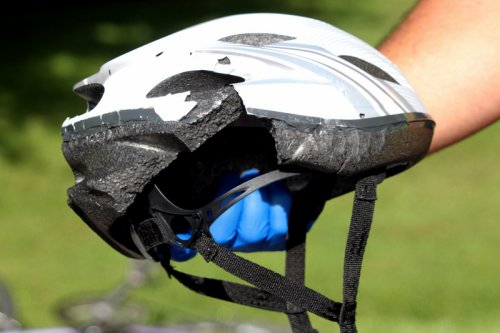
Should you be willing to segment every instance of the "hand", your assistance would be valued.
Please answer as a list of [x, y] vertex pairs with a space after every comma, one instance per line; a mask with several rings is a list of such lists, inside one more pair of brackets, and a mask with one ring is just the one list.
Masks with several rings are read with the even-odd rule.
[[[219, 244], [231, 250], [245, 252], [268, 251], [277, 251], [285, 249], [288, 226], [288, 217], [292, 202], [292, 196], [283, 184], [276, 182], [257, 190], [238, 202], [230, 208], [215, 221], [210, 228], [214, 240]], [[241, 174], [233, 173], [226, 174], [222, 179], [217, 197], [234, 187], [260, 174], [255, 168]], [[171, 247], [172, 259], [176, 261], [185, 261], [191, 258], [196, 254], [196, 250]], [[178, 234], [180, 238], [187, 239], [190, 234]]]

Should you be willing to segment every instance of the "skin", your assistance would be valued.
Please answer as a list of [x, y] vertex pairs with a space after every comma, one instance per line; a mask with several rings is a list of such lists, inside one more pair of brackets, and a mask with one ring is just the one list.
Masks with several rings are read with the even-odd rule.
[[488, 126], [500, 118], [500, 0], [420, 0], [392, 34], [380, 45], [379, 50], [395, 63], [406, 77], [436, 122], [435, 132], [429, 153], [433, 153], [460, 141]]

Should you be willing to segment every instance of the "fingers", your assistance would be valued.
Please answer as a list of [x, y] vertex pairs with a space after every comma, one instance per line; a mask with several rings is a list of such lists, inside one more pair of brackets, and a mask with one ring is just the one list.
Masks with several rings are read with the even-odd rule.
[[[239, 221], [236, 232], [236, 238], [231, 249], [242, 251], [256, 251], [261, 250], [265, 246], [264, 242], [267, 236], [269, 229], [269, 207], [265, 191], [260, 189], [252, 193], [242, 200], [242, 206], [239, 218]], [[244, 182], [253, 178], [260, 174], [259, 170], [255, 169], [251, 169], [244, 171], [241, 175], [241, 182]]]
[[265, 246], [264, 242], [266, 239], [269, 232], [269, 204], [263, 199], [264, 191], [258, 190], [249, 195], [242, 201], [243, 205], [237, 230], [237, 236], [233, 246], [233, 250], [246, 251], [253, 251], [262, 250]]
[[[238, 226], [242, 210], [244, 205], [243, 201], [239, 201], [231, 207], [219, 217], [216, 220], [210, 227], [210, 231], [215, 241], [220, 245], [231, 248], [236, 239]], [[221, 184], [218, 192], [217, 197], [235, 187], [241, 183], [240, 176], [236, 173], [230, 173], [222, 177], [220, 184]]]
[[[291, 195], [285, 187], [279, 183], [275, 183], [258, 190], [251, 194], [243, 200], [243, 205], [237, 230], [236, 240], [234, 241], [232, 249], [239, 251], [272, 251], [285, 249], [286, 237], [288, 230], [288, 216], [292, 201]], [[250, 178], [258, 175], [258, 171], [254, 170], [249, 170], [249, 172], [243, 174], [243, 178]]]

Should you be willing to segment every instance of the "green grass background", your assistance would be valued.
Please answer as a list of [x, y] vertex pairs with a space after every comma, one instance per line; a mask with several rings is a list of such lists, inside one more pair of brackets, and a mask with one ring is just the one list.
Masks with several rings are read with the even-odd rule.
[[[85, 105], [71, 91], [73, 83], [95, 72], [102, 63], [122, 53], [188, 25], [223, 15], [242, 12], [284, 12], [305, 15], [325, 20], [375, 45], [385, 37], [415, 1], [407, 0], [340, 1], [326, 0], [249, 1], [241, 2], [220, 0], [208, 2], [190, 0], [174, 4], [146, 1], [138, 5], [130, 2], [87, 3], [83, 6], [58, 7], [38, 4], [31, 8], [15, 8], [2, 19], [2, 40], [0, 61], [0, 277], [9, 287], [15, 302], [18, 318], [24, 327], [31, 328], [66, 325], [55, 311], [61, 301], [73, 296], [104, 293], [120, 282], [130, 264], [128, 260], [115, 252], [89, 230], [66, 205], [66, 190], [74, 181], [61, 153], [60, 125], [65, 117], [82, 113]], [[500, 182], [499, 125], [496, 124], [465, 141], [426, 159], [409, 171], [387, 180], [381, 187], [374, 223], [363, 270], [359, 299], [359, 327], [361, 332], [500, 332], [500, 268], [497, 257], [500, 252]], [[288, 325], [283, 315], [254, 310], [198, 296], [165, 277], [162, 271], [154, 269], [151, 283], [134, 291], [131, 299], [147, 307], [149, 315], [143, 319], [144, 323], [166, 325], [191, 321], [249, 322]], [[340, 300], [343, 252], [353, 195], [349, 194], [329, 202], [309, 236], [307, 259], [307, 285]], [[197, 259], [177, 265], [180, 269], [214, 277], [228, 277], [218, 269]], [[282, 271], [283, 254], [267, 253], [247, 256], [278, 271]], [[314, 325], [322, 331], [338, 331], [332, 324], [313, 316]]]

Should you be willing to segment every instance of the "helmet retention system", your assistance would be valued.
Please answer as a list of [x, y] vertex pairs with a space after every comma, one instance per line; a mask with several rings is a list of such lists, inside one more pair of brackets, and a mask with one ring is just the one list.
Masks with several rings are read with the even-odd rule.
[[[150, 209], [154, 217], [140, 223], [134, 230], [136, 240], [140, 248], [146, 251], [146, 255], [161, 263], [169, 276], [175, 278], [186, 287], [203, 295], [258, 308], [287, 313], [293, 332], [317, 332], [312, 328], [307, 312], [313, 313], [328, 320], [338, 323], [342, 333], [357, 333], [355, 322], [356, 300], [363, 257], [372, 221], [376, 195], [376, 187], [385, 177], [384, 173], [368, 176], [358, 181], [356, 185], [353, 210], [345, 253], [343, 285], [343, 302], [336, 302], [320, 294], [304, 285], [305, 249], [308, 216], [299, 209], [293, 208], [315, 203], [310, 201], [317, 196], [317, 192], [303, 191], [300, 196], [295, 197], [290, 218], [286, 254], [286, 275], [282, 276], [266, 268], [241, 257], [216, 243], [211, 236], [209, 229], [210, 224], [233, 204], [257, 189], [276, 181], [299, 175], [275, 170], [250, 180], [234, 188], [205, 207], [198, 210], [186, 210], [173, 205], [155, 186], [150, 195]], [[170, 262], [169, 246], [190, 247], [197, 250], [207, 262], [211, 262], [255, 287], [224, 281], [185, 274], [174, 269]], [[174, 226], [172, 222], [179, 217], [185, 218], [191, 226], [192, 234], [188, 241], [179, 239], [173, 232]], [[220, 207], [219, 203], [237, 193], [238, 196]]]

